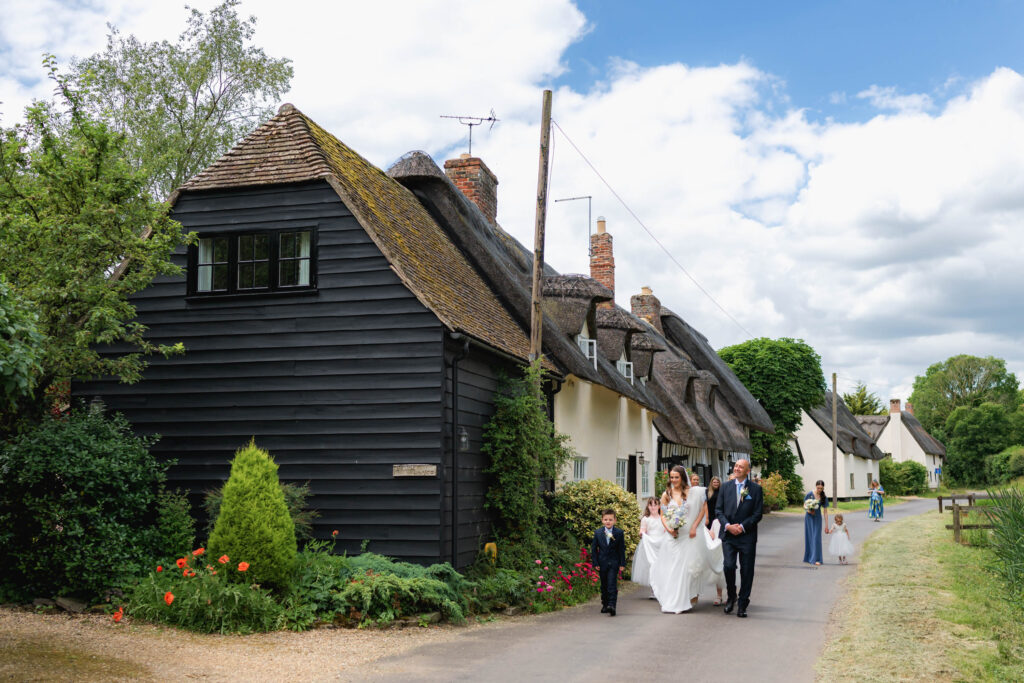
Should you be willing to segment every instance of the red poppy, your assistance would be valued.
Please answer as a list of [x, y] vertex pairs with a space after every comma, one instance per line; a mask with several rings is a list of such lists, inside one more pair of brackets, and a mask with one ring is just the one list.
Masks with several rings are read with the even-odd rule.
[[179, 558], [176, 560], [176, 564], [178, 568], [184, 568], [187, 563], [187, 562], [186, 558]]
[[118, 623], [122, 620], [123, 616], [123, 608], [119, 606], [117, 610], [113, 613], [112, 617], [114, 622]]
[[175, 596], [169, 591], [165, 593], [164, 600], [165, 601], [167, 605], [171, 605], [175, 598]]
[[196, 574], [194, 571], [190, 570], [189, 569], [186, 575], [186, 576], [190, 578], [196, 575]]
[[203, 554], [204, 554], [205, 550], [204, 548], [198, 548], [192, 552], [193, 556], [197, 557]]
[[221, 556], [218, 560], [218, 562], [222, 564], [227, 564], [225, 563], [229, 562], [229, 558], [226, 554]]
[[339, 531], [337, 530], [333, 530], [332, 532], [332, 536], [336, 537], [338, 535]]
[[188, 577], [189, 575], [190, 570], [187, 568], [185, 568], [182, 573], [182, 574], [184, 577]]
[[243, 572], [248, 571], [246, 570], [250, 567], [249, 563], [243, 561], [239, 563], [238, 567], [238, 571]]
[[160, 565], [159, 564], [156, 568], [156, 570], [158, 573], [163, 571], [163, 567]]

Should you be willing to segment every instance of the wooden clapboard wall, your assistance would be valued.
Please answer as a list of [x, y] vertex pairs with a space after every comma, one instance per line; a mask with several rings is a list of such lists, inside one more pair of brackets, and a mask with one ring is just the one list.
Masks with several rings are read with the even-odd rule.
[[[383, 255], [327, 183], [316, 181], [301, 184], [183, 194], [177, 201], [172, 214], [189, 231], [245, 232], [256, 228], [317, 228], [318, 287], [315, 295], [258, 296], [230, 299], [187, 300], [184, 276], [162, 278], [134, 297], [140, 321], [149, 327], [149, 338], [164, 343], [184, 342], [188, 353], [168, 359], [153, 357], [144, 380], [132, 386], [102, 380], [75, 386], [75, 394], [88, 398], [99, 394], [111, 409], [123, 412], [139, 432], [163, 435], [153, 450], [159, 457], [178, 461], [170, 473], [171, 485], [189, 489], [196, 513], [201, 492], [226, 480], [231, 454], [253, 437], [276, 458], [282, 480], [311, 482], [312, 506], [320, 511], [315, 534], [322, 539], [339, 530], [338, 551], [357, 552], [364, 538], [372, 551], [420, 562], [444, 561], [442, 481], [446, 447], [444, 327], [400, 281]], [[438, 465], [436, 477], [395, 478], [392, 469], [397, 462]], [[484, 415], [489, 399], [486, 382], [466, 409]], [[183, 267], [187, 259], [183, 248], [174, 260]], [[478, 427], [472, 428], [478, 453]]]

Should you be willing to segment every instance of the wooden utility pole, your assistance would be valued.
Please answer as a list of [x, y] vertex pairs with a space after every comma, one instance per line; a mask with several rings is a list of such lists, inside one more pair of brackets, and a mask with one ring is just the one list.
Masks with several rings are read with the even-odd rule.
[[834, 515], [837, 508], [837, 492], [838, 488], [837, 469], [837, 434], [838, 430], [837, 419], [838, 412], [837, 407], [838, 402], [837, 389], [837, 377], [836, 373], [832, 373], [832, 467], [833, 499], [832, 503]]
[[535, 230], [531, 311], [530, 360], [533, 361], [539, 358], [542, 352], [542, 312], [541, 308], [542, 292], [542, 278], [544, 258], [544, 247], [550, 141], [550, 130], [552, 99], [552, 90], [544, 90], [543, 96], [540, 148]]

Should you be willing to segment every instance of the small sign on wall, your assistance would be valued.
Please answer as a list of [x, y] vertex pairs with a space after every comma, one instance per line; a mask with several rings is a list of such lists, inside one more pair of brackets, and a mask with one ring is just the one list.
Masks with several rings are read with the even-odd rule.
[[433, 464], [393, 464], [393, 477], [437, 477], [437, 465]]

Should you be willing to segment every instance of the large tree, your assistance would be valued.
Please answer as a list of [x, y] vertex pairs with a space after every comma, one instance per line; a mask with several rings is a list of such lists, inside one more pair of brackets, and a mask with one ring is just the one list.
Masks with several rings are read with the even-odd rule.
[[855, 389], [852, 393], [843, 393], [842, 400], [853, 415], [883, 415], [888, 412], [882, 401], [874, 392], [869, 392], [866, 384], [862, 382], [858, 382]]
[[719, 354], [752, 394], [762, 404], [775, 426], [775, 434], [754, 433], [751, 437], [753, 463], [761, 465], [766, 473], [778, 472], [795, 484], [786, 490], [790, 498], [803, 496], [794, 470], [798, 460], [788, 445], [801, 422], [801, 412], [822, 404], [824, 400], [825, 384], [819, 355], [804, 340], [758, 338], [719, 350]]
[[985, 482], [985, 458], [1003, 450], [1014, 443], [1014, 427], [1006, 407], [996, 403], [986, 402], [976, 407], [962, 406], [955, 409], [947, 419], [944, 430], [947, 436], [947, 458], [945, 474], [954, 482], [974, 486], [992, 482]]
[[926, 429], [943, 440], [946, 421], [958, 407], [977, 407], [986, 402], [997, 403], [1012, 412], [1019, 404], [1018, 380], [1013, 373], [1007, 371], [1004, 360], [990, 356], [984, 358], [968, 355], [957, 355], [929, 367], [923, 376], [916, 376], [910, 400], [914, 407], [914, 413]]
[[293, 71], [289, 60], [268, 57], [263, 50], [251, 44], [256, 17], [240, 18], [235, 10], [240, 0], [227, 0], [205, 14], [193, 8], [186, 28], [174, 44], [167, 41], [144, 43], [133, 35], [124, 37], [112, 26], [105, 51], [74, 63], [74, 74], [79, 87], [87, 92], [86, 103], [92, 115], [109, 120], [117, 131], [126, 134], [126, 151], [135, 168], [145, 171], [154, 195], [162, 199], [229, 149], [235, 142], [273, 114], [276, 103], [289, 88]]
[[[127, 296], [147, 286], [157, 275], [178, 273], [169, 256], [182, 239], [180, 226], [168, 217], [168, 205], [152, 199], [147, 190], [148, 178], [125, 160], [125, 138], [85, 112], [80, 95], [57, 69], [52, 56], [44, 61], [57, 88], [54, 101], [34, 103], [26, 109], [26, 123], [0, 130], [0, 272], [20, 301], [32, 309], [41, 347], [37, 356], [39, 367], [33, 387], [19, 409], [41, 404], [43, 390], [56, 381], [110, 374], [128, 382], [139, 379], [147, 353], [178, 351], [181, 345], [164, 346], [147, 340]], [[99, 354], [102, 345], [116, 345], [118, 353]]]

